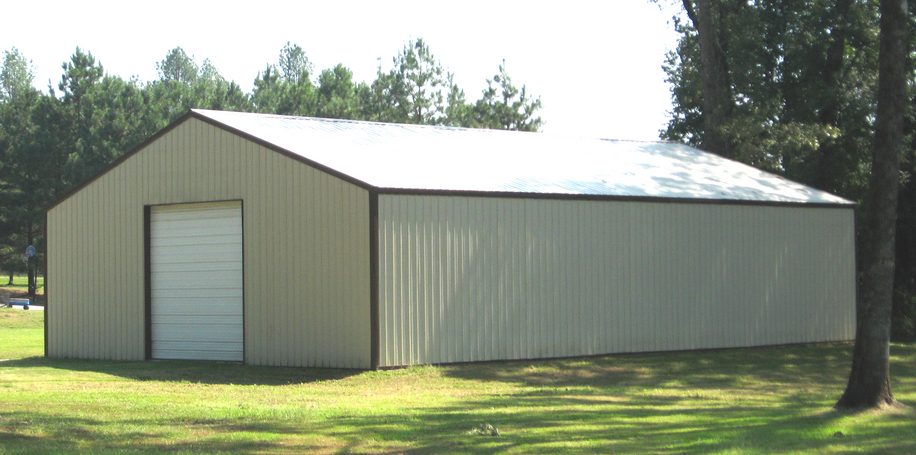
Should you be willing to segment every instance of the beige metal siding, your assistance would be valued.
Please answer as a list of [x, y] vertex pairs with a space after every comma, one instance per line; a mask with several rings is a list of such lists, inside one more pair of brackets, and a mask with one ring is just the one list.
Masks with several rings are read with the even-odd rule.
[[144, 206], [152, 205], [231, 200], [244, 201], [245, 313], [245, 360], [249, 364], [365, 368], [370, 367], [369, 274], [369, 195], [364, 189], [194, 118], [182, 123], [48, 212], [49, 302], [48, 353], [53, 357], [144, 359]]
[[711, 348], [842, 340], [854, 338], [854, 281], [853, 209], [842, 209], [711, 204], [692, 204], [384, 195], [379, 197], [380, 315], [381, 366], [507, 359], [555, 357], [609, 353]]

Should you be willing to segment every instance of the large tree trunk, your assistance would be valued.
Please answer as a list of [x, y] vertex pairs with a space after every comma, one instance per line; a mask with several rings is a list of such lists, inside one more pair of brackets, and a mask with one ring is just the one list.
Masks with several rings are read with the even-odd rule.
[[731, 144], [724, 130], [724, 126], [734, 107], [734, 102], [732, 98], [731, 82], [724, 50], [719, 39], [719, 33], [711, 0], [696, 0], [695, 6], [692, 0], [683, 0], [683, 4], [698, 33], [703, 94], [702, 100], [704, 131], [704, 149], [732, 159], [734, 154]]
[[852, 368], [847, 388], [837, 404], [837, 408], [883, 407], [895, 403], [890, 384], [889, 361], [889, 348], [894, 272], [895, 232], [900, 160], [903, 143], [903, 127], [906, 91], [907, 25], [908, 17], [907, 0], [881, 0], [878, 106], [875, 124], [875, 139], [872, 171], [866, 203], [861, 262], [861, 279], [857, 304], [857, 326]]

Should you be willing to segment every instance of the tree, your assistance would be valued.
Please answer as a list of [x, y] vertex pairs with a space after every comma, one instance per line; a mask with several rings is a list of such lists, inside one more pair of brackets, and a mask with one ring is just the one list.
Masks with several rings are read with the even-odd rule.
[[[823, 85], [822, 98], [818, 112], [818, 120], [821, 124], [835, 127], [839, 126], [840, 111], [842, 99], [841, 88], [843, 74], [844, 52], [850, 36], [851, 28], [851, 20], [850, 13], [854, 0], [837, 0], [833, 13], [831, 31], [825, 61], [820, 79]], [[838, 166], [833, 166], [841, 152], [834, 141], [821, 141], [817, 151], [818, 161], [812, 182], [813, 186], [820, 188], [833, 188], [838, 187], [833, 177], [837, 174]]]
[[93, 101], [93, 88], [100, 83], [104, 73], [101, 63], [97, 63], [91, 52], [84, 52], [78, 47], [69, 62], [63, 64], [64, 73], [58, 87], [62, 93], [62, 104], [68, 115], [63, 119], [70, 135], [66, 142], [70, 145], [68, 165], [68, 176], [71, 182], [78, 182], [100, 169], [111, 160], [111, 156], [107, 156], [95, 141], [92, 132], [92, 126], [94, 110]]
[[156, 68], [159, 75], [160, 81], [174, 81], [185, 84], [190, 85], [197, 79], [198, 75], [199, 69], [193, 57], [187, 55], [185, 51], [180, 47], [176, 47], [169, 51], [164, 59], [156, 64]]
[[502, 64], [479, 100], [470, 103], [449, 72], [436, 60], [422, 39], [408, 41], [393, 60], [394, 67], [387, 72], [379, 65], [375, 81], [354, 83], [352, 72], [341, 63], [320, 73], [315, 84], [312, 79], [313, 66], [302, 48], [288, 42], [281, 50], [278, 61], [257, 75], [252, 93], [244, 93], [235, 81], [227, 81], [207, 58], [200, 65], [180, 47], [172, 48], [156, 65], [158, 79], [148, 83], [107, 74], [93, 54], [78, 47], [63, 66], [61, 82], [44, 94], [32, 87], [35, 72], [28, 60], [15, 48], [5, 52], [0, 73], [0, 268], [7, 272], [21, 265], [21, 254], [30, 243], [43, 250], [42, 208], [72, 187], [97, 172], [142, 141], [193, 108], [250, 111], [383, 121], [529, 130], [535, 130], [543, 123], [535, 114], [541, 106], [540, 99], [528, 95], [525, 86], [514, 86]]
[[847, 388], [837, 404], [838, 408], [882, 407], [896, 403], [891, 390], [889, 372], [891, 316], [893, 294], [895, 238], [900, 163], [907, 95], [908, 22], [909, 18], [907, 0], [880, 0], [880, 42], [878, 96], [872, 169], [866, 208], [864, 238], [865, 247], [861, 259], [861, 281], [857, 303], [857, 328], [852, 367]]
[[722, 38], [727, 35], [721, 33], [722, 27], [720, 23], [727, 10], [722, 4], [713, 0], [696, 0], [695, 6], [691, 0], [683, 0], [684, 8], [693, 23], [698, 35], [702, 86], [703, 123], [704, 129], [704, 144], [706, 149], [726, 157], [733, 157], [732, 147], [726, 131], [726, 123], [734, 108], [734, 104], [729, 71]]
[[393, 75], [382, 71], [380, 60], [377, 69], [376, 79], [370, 83], [363, 82], [357, 85], [356, 94], [358, 103], [357, 114], [358, 118], [362, 120], [375, 121], [396, 121], [394, 113], [396, 102], [391, 93], [393, 82]]
[[[725, 57], [734, 105], [720, 126], [731, 148], [732, 158], [851, 199], [860, 199], [865, 193], [870, 155], [867, 151], [871, 136], [877, 63], [877, 14], [869, 3], [838, 0], [831, 2], [790, 2], [771, 0], [738, 3], [710, 0], [712, 9], [721, 11], [716, 21]], [[677, 49], [669, 54], [663, 67], [672, 86], [673, 115], [661, 137], [710, 150], [706, 137], [707, 109], [703, 101], [704, 87], [699, 35], [692, 21], [683, 22], [675, 18], [676, 28], [681, 35]]]
[[252, 102], [257, 112], [268, 113], [277, 113], [282, 93], [281, 80], [279, 72], [275, 65], [268, 64], [263, 72], [259, 72], [253, 83], [253, 89], [251, 97]]
[[499, 65], [499, 71], [493, 78], [487, 80], [488, 87], [483, 91], [482, 98], [475, 103], [473, 110], [474, 121], [472, 126], [489, 128], [522, 131], [537, 131], [543, 123], [541, 117], [535, 117], [536, 111], [543, 107], [540, 99], [528, 95], [524, 84], [520, 89], [513, 85], [511, 79], [506, 71], [505, 61]]
[[239, 85], [234, 82], [227, 81], [209, 59], [205, 59], [200, 67], [199, 74], [191, 87], [192, 93], [188, 108], [192, 107], [205, 109], [239, 111], [252, 111], [252, 105], [248, 96], [244, 93]]
[[298, 45], [292, 45], [288, 42], [280, 51], [279, 66], [283, 79], [291, 84], [296, 85], [301, 81], [309, 78], [313, 70], [313, 66], [307, 57], [305, 51]]
[[[46, 188], [41, 180], [41, 169], [48, 164], [32, 143], [35, 133], [32, 115], [40, 99], [38, 90], [33, 89], [34, 71], [29, 61], [14, 47], [11, 51], [5, 51], [0, 74], [0, 234], [0, 245], [5, 269], [11, 272], [16, 268], [19, 255], [25, 252], [27, 246], [35, 244], [41, 234], [40, 207]], [[35, 258], [28, 261], [28, 294], [34, 297], [36, 289], [35, 273], [37, 264]]]
[[454, 82], [454, 75], [449, 73], [447, 83], [449, 88], [447, 98], [447, 104], [445, 113], [446, 117], [445, 124], [449, 126], [470, 127], [483, 127], [475, 120], [474, 106], [468, 103], [464, 91], [457, 86]]
[[251, 101], [255, 109], [259, 112], [287, 115], [309, 116], [315, 114], [315, 89], [310, 78], [312, 65], [307, 58], [304, 51], [297, 45], [292, 46], [288, 43], [281, 51], [278, 65], [268, 64], [264, 71], [259, 73], [254, 82], [254, 87], [251, 97]]
[[318, 78], [316, 116], [326, 118], [351, 119], [356, 118], [358, 101], [357, 96], [357, 86], [352, 79], [352, 72], [341, 64], [337, 64], [334, 68], [323, 70]]
[[[723, 48], [736, 105], [725, 123], [736, 159], [859, 202], [867, 218], [874, 205], [875, 178], [884, 185], [887, 181], [877, 175], [879, 167], [873, 163], [878, 131], [877, 115], [880, 20], [878, 2], [835, 0], [816, 2], [764, 0], [747, 2], [710, 0], [712, 9], [725, 8], [718, 18], [719, 33], [725, 35]], [[664, 67], [672, 86], [673, 116], [661, 137], [704, 147], [704, 132], [700, 48], [697, 33], [691, 22], [683, 23], [674, 20], [681, 37], [676, 50], [670, 53]], [[910, 150], [902, 165], [903, 182], [899, 189], [898, 206], [900, 211], [894, 243], [902, 261], [894, 260], [897, 278], [893, 280], [892, 335], [901, 338], [916, 338], [916, 241], [916, 218], [911, 208], [916, 200], [916, 158]], [[857, 242], [862, 276], [868, 273], [863, 267], [876, 244], [871, 238], [874, 223], [860, 218]], [[916, 142], [916, 121], [911, 112], [904, 127], [911, 148]], [[866, 286], [857, 304], [860, 322], [874, 318], [863, 315], [863, 308], [873, 308], [865, 299]], [[913, 103], [915, 92], [899, 95], [908, 103]], [[911, 72], [913, 62], [899, 57], [898, 62], [905, 62]]]
[[206, 59], [198, 66], [193, 57], [189, 57], [179, 46], [166, 53], [166, 57], [156, 65], [160, 76], [159, 80], [145, 85], [142, 90], [146, 106], [146, 112], [142, 123], [145, 131], [150, 135], [186, 113], [190, 109], [194, 108], [241, 111], [252, 111], [253, 107], [248, 95], [234, 82], [227, 81], [210, 60]]
[[390, 102], [385, 121], [421, 124], [440, 124], [446, 119], [446, 93], [450, 76], [430, 51], [428, 46], [422, 38], [415, 41], [409, 41], [393, 60], [394, 66], [386, 78], [380, 78]]
[[43, 98], [35, 115], [35, 123], [40, 133], [35, 141], [38, 153], [48, 153], [52, 150], [60, 150], [67, 158], [63, 178], [65, 188], [79, 183], [102, 169], [155, 131], [155, 125], [149, 125], [149, 102], [138, 79], [124, 80], [118, 76], [108, 75], [92, 55], [77, 48], [70, 61], [63, 65], [64, 72], [59, 88], [62, 92], [60, 99], [54, 92]]

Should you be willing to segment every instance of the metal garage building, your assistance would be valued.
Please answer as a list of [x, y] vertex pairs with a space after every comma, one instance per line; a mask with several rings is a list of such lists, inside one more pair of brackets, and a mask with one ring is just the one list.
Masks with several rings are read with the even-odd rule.
[[193, 110], [47, 209], [48, 293], [46, 351], [47, 356], [110, 359], [178, 358], [241, 361], [249, 364], [353, 368], [834, 341], [853, 339], [855, 322], [854, 205], [846, 200], [680, 144], [567, 138], [538, 134]]

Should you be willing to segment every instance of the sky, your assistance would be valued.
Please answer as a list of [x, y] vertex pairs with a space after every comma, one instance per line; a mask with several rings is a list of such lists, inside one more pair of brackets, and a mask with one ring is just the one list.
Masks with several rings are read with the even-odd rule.
[[452, 73], [470, 101], [476, 100], [503, 60], [514, 84], [541, 98], [545, 133], [618, 139], [656, 140], [671, 111], [670, 90], [661, 67], [667, 52], [675, 48], [677, 38], [671, 18], [677, 12], [643, 0], [622, 0], [542, 2], [506, 1], [414, 2], [401, 0], [328, 2], [258, 0], [247, 2], [157, 0], [152, 2], [46, 0], [41, 2], [5, 1], [3, 25], [0, 29], [0, 51], [17, 48], [32, 62], [37, 74], [35, 86], [46, 92], [49, 80], [55, 88], [61, 79], [62, 67], [78, 47], [93, 54], [109, 74], [149, 81], [157, 79], [156, 64], [178, 45], [199, 63], [208, 58], [226, 79], [235, 81], [248, 93], [258, 72], [278, 60], [280, 51], [287, 42], [301, 46], [315, 66], [316, 73], [340, 63], [352, 70], [356, 81], [372, 82], [380, 64], [384, 72], [392, 67], [392, 60], [410, 39], [424, 38], [435, 58]]

